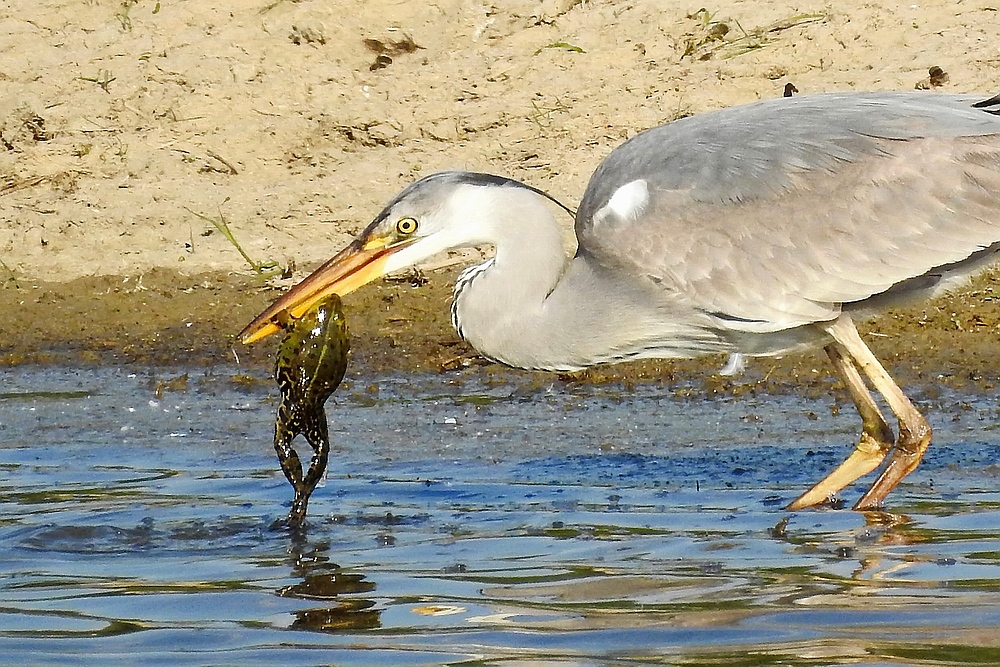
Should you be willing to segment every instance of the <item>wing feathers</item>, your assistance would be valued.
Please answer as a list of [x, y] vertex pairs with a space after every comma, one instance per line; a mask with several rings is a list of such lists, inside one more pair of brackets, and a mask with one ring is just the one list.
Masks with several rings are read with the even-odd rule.
[[[794, 157], [785, 163], [786, 180], [766, 195], [743, 196], [739, 187], [724, 202], [696, 200], [691, 189], [670, 189], [648, 182], [648, 203], [638, 220], [606, 219], [600, 229], [579, 229], [582, 249], [603, 263], [656, 278], [665, 289], [684, 295], [697, 308], [727, 317], [726, 327], [751, 331], [773, 331], [836, 317], [842, 304], [863, 302], [900, 284], [895, 293], [925, 287], [929, 282], [913, 280], [942, 267], [959, 263], [1000, 240], [1000, 135], [963, 138], [928, 138], [903, 141], [870, 139], [876, 147], [864, 155], [825, 146], [824, 159]], [[752, 180], [765, 177], [751, 166], [740, 176]]]

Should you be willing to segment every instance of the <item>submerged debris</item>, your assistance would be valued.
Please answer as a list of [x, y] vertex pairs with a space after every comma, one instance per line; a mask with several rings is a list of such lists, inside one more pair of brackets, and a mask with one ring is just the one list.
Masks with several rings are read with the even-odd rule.
[[[327, 420], [323, 405], [340, 384], [346, 371], [349, 346], [348, 330], [339, 296], [334, 294], [312, 309], [300, 319], [287, 324], [288, 331], [279, 346], [274, 373], [281, 395], [275, 422], [274, 446], [283, 472], [294, 490], [294, 499], [286, 521], [288, 527], [299, 528], [304, 521], [311, 493], [325, 474], [330, 447]], [[291, 442], [299, 434], [303, 435], [314, 452], [306, 473]]]

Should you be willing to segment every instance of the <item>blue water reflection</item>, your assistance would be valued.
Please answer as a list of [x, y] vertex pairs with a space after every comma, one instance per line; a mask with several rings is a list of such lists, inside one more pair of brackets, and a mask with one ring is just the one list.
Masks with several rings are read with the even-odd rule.
[[298, 534], [270, 528], [292, 497], [270, 448], [275, 393], [265, 378], [250, 382], [231, 368], [190, 374], [188, 381], [164, 392], [162, 380], [180, 371], [24, 369], [8, 372], [0, 405], [0, 654], [13, 664], [468, 665], [659, 665], [1000, 664], [1000, 494], [994, 490], [1000, 443], [991, 424], [998, 411], [990, 400], [938, 399], [930, 413], [939, 437], [924, 466], [891, 496], [891, 512], [862, 514], [844, 510], [786, 513], [783, 506], [848, 452], [858, 423], [849, 410], [834, 415], [828, 398], [676, 399], [663, 389], [565, 386], [537, 389], [482, 384], [472, 375], [384, 379], [377, 390], [346, 388], [329, 407], [334, 445], [327, 483], [313, 495], [308, 531]]

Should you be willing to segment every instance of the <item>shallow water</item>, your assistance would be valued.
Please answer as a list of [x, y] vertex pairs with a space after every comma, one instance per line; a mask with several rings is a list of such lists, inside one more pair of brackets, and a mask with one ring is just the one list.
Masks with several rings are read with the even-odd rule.
[[192, 372], [187, 383], [161, 384], [180, 373], [26, 368], [7, 371], [0, 400], [0, 648], [5, 664], [280, 665], [1000, 665], [1000, 525], [998, 405], [995, 397], [939, 397], [928, 407], [938, 438], [923, 466], [890, 497], [890, 514], [829, 510], [788, 513], [782, 507], [847, 454], [859, 423], [851, 408], [832, 412], [833, 399], [788, 396], [706, 400], [677, 399], [661, 388], [555, 386], [545, 389], [483, 385], [474, 373], [356, 383], [328, 403], [334, 449], [327, 482], [312, 497], [308, 530], [298, 535], [270, 528], [287, 510], [292, 491], [280, 473], [271, 446], [276, 391], [269, 382], [232, 383], [234, 368]]

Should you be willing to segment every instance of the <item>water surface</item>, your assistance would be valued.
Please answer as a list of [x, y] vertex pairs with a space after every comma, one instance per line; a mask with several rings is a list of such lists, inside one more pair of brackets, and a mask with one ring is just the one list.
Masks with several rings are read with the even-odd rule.
[[276, 392], [268, 380], [232, 382], [236, 369], [190, 372], [186, 384], [178, 372], [26, 368], [6, 371], [0, 409], [0, 652], [6, 664], [279, 665], [1000, 665], [1000, 497], [996, 482], [1000, 452], [996, 399], [944, 396], [927, 405], [938, 438], [924, 465], [890, 497], [890, 512], [861, 514], [844, 509], [787, 513], [782, 507], [849, 453], [859, 423], [852, 409], [830, 410], [835, 399], [788, 396], [706, 400], [677, 399], [665, 388], [489, 385], [469, 373], [357, 382], [328, 403], [334, 449], [326, 482], [312, 497], [308, 530], [298, 535], [271, 528], [286, 512], [292, 495], [270, 448]]

